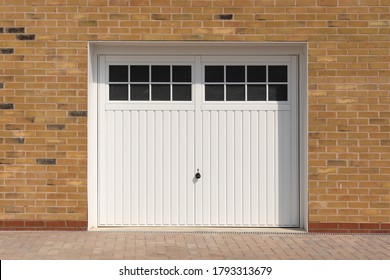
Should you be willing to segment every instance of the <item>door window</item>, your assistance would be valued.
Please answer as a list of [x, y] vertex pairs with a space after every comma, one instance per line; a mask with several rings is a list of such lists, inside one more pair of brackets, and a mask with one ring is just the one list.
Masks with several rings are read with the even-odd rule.
[[109, 65], [109, 101], [192, 101], [192, 65]]
[[288, 67], [285, 65], [206, 65], [204, 69], [205, 101], [288, 101]]

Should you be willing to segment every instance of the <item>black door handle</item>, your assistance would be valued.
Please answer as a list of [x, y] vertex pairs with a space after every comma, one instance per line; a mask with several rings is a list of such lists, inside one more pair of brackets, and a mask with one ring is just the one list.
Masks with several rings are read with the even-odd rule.
[[195, 174], [195, 178], [198, 179], [202, 178], [201, 177], [201, 174], [199, 172]]

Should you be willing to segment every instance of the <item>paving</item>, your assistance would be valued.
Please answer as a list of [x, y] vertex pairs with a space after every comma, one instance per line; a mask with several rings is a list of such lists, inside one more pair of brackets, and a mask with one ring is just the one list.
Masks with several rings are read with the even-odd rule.
[[96, 260], [171, 259], [193, 260], [212, 259], [243, 260], [247, 259], [282, 260], [298, 259], [303, 260], [317, 259], [376, 260], [390, 260], [390, 235], [342, 235], [328, 234], [253, 232], [145, 232], [109, 231], [84, 232], [80, 231], [66, 232], [20, 232], [0, 231], [0, 259], [23, 260], [39, 259], [44, 260], [52, 259], [57, 260]]

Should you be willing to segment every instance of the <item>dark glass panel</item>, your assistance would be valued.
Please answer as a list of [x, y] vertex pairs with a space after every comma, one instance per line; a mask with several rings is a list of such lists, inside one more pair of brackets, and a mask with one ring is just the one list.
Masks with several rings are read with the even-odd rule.
[[173, 66], [173, 82], [189, 82], [189, 84], [192, 80], [191, 75], [191, 66]]
[[269, 66], [268, 73], [268, 81], [271, 82], [287, 82], [287, 66]]
[[226, 66], [226, 82], [245, 82], [245, 66]]
[[130, 86], [130, 92], [131, 100], [149, 100], [149, 85], [139, 84], [134, 85], [134, 84]]
[[247, 69], [247, 82], [266, 82], [266, 66], [248, 66]]
[[269, 85], [269, 90], [268, 88], [269, 93], [269, 97], [268, 100], [271, 101], [285, 101], [289, 100], [287, 98], [288, 95], [287, 92], [288, 90], [287, 85]]
[[128, 82], [128, 66], [120, 65], [110, 65], [109, 68], [109, 82]]
[[152, 82], [170, 82], [170, 66], [152, 66]]
[[266, 101], [266, 85], [248, 85], [247, 92], [247, 100], [250, 101]]
[[205, 82], [224, 82], [224, 66], [205, 66]]
[[224, 86], [222, 85], [205, 85], [205, 100], [208, 101], [224, 101]]
[[113, 101], [118, 100], [128, 100], [128, 85], [126, 84], [110, 84], [109, 87], [109, 100]]
[[130, 69], [130, 81], [133, 82], [149, 82], [149, 66], [145, 65], [139, 65], [135, 66], [131, 66]]
[[170, 85], [163, 85], [155, 84], [157, 85], [152, 85], [152, 100], [161, 101], [165, 101], [170, 100]]
[[226, 100], [229, 101], [245, 101], [245, 85], [227, 85], [226, 88]]
[[178, 101], [191, 101], [191, 85], [173, 85], [173, 100]]

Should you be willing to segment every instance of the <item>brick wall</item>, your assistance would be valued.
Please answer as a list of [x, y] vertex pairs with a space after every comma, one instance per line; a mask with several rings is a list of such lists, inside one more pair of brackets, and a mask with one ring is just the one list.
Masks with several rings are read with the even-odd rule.
[[213, 0], [21, 0], [1, 0], [0, 5], [0, 219], [0, 229], [86, 229], [87, 214], [87, 41], [92, 40], [144, 40], [278, 42], [308, 42], [309, 52], [309, 231], [367, 232], [390, 232], [390, 100], [389, 96], [390, 0]]

